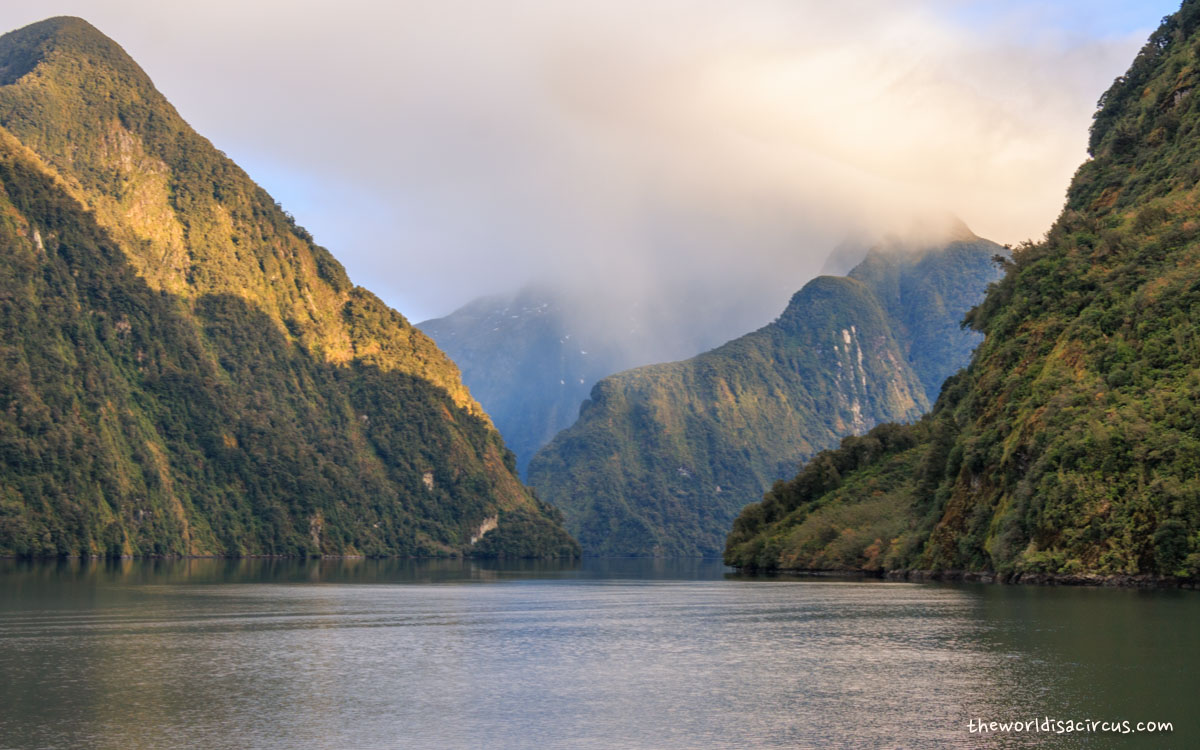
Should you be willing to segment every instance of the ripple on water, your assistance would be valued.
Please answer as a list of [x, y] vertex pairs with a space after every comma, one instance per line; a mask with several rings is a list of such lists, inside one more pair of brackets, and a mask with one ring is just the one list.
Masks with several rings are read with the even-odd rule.
[[460, 563], [262, 564], [209, 563], [93, 571], [10, 565], [0, 571], [0, 706], [4, 742], [15, 747], [354, 747], [621, 748], [986, 747], [1075, 746], [1080, 738], [1012, 734], [981, 739], [966, 732], [967, 720], [1093, 715], [1177, 721], [1176, 740], [1191, 717], [1185, 696], [1196, 695], [1196, 649], [1173, 633], [1200, 615], [1200, 597], [1174, 592], [1144, 593], [824, 580], [755, 580], [728, 577], [720, 566], [652, 561], [508, 569]]

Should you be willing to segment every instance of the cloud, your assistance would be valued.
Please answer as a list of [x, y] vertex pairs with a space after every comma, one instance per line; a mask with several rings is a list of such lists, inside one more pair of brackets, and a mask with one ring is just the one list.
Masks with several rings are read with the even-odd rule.
[[[1089, 26], [1089, 3], [1045, 9], [1036, 4], [933, 0], [890, 2], [656, 0], [323, 2], [218, 0], [192, 4], [100, 0], [14, 1], [0, 11], [0, 22], [11, 28], [55, 12], [83, 15], [127, 48], [192, 124], [238, 161], [348, 266], [352, 276], [414, 319], [445, 313], [473, 297], [549, 276], [615, 293], [632, 305], [672, 288], [714, 290], [759, 298], [766, 317], [819, 268], [830, 247], [849, 229], [902, 222], [914, 210], [952, 211], [982, 235], [1005, 243], [1042, 235], [1060, 209], [1069, 177], [1083, 159], [1089, 118], [1099, 95], [1127, 66], [1147, 33], [1170, 8], [1146, 13], [1140, 28]], [[1108, 1], [1106, 12], [1124, 11], [1145, 3]]]

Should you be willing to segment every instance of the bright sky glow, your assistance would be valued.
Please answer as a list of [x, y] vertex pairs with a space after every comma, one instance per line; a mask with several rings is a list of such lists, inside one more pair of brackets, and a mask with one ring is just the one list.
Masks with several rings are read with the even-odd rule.
[[242, 165], [346, 265], [352, 277], [414, 320], [444, 314], [472, 298], [546, 277], [585, 282], [633, 303], [656, 294], [665, 279], [725, 284], [774, 310], [818, 268], [831, 247], [850, 230], [891, 226], [915, 211], [951, 211], [982, 235], [1005, 243], [1040, 236], [1058, 213], [1068, 181], [1085, 154], [1087, 128], [1097, 98], [1176, 3], [1151, 0], [977, 0], [718, 1], [714, 0], [509, 0], [405, 0], [401, 2], [246, 0], [168, 3], [151, 0], [7, 0], [0, 8], [0, 26], [8, 30], [55, 14], [81, 15], [125, 47], [193, 126]]

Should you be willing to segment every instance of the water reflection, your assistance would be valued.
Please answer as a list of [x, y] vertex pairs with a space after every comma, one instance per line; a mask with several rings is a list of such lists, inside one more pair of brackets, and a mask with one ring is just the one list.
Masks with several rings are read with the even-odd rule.
[[[894, 583], [878, 581], [742, 579], [711, 560], [590, 560], [572, 565], [491, 561], [310, 560], [0, 563], [0, 745], [18, 747], [792, 747], [1127, 747], [1129, 738], [1029, 735], [971, 736], [967, 719], [1007, 720], [1040, 716], [1174, 720], [1173, 746], [1187, 746], [1198, 736], [1192, 709], [1198, 686], [1197, 654], [1187, 624], [1200, 616], [1200, 596], [1193, 593]], [[1161, 738], [1137, 738], [1146, 747], [1161, 746]]]
[[212, 559], [199, 558], [151, 560], [112, 559], [96, 560], [67, 559], [52, 561], [0, 560], [0, 575], [7, 579], [10, 586], [19, 582], [53, 581], [58, 584], [70, 583], [105, 584], [233, 583], [244, 582], [267, 583], [376, 583], [391, 580], [414, 583], [489, 580], [507, 572], [516, 575], [561, 574], [580, 567], [579, 561], [493, 560], [436, 559], [432, 560], [343, 558], [307, 559], [254, 558], [238, 559]]

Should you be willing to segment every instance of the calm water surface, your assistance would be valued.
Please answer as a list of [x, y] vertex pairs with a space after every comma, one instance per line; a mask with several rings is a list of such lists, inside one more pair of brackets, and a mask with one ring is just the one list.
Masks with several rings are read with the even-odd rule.
[[[717, 563], [595, 560], [572, 566], [457, 562], [196, 560], [175, 562], [31, 564], [0, 560], [0, 748], [651, 748], [1200, 747], [1200, 593], [737, 577]], [[1162, 735], [969, 734], [969, 718], [1003, 721], [1034, 718], [1174, 721], [1174, 733]]]

